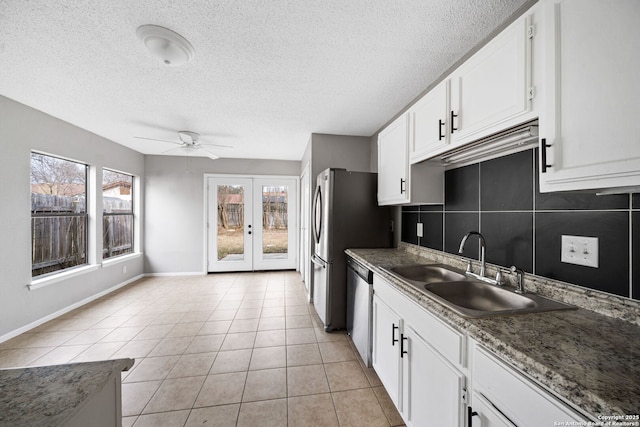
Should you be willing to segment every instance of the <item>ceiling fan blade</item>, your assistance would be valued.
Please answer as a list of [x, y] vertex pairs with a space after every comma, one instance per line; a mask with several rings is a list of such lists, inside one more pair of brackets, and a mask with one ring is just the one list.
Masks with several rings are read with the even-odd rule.
[[208, 157], [214, 160], [218, 159], [220, 157], [218, 156], [200, 145], [199, 148], [200, 148], [205, 152], [206, 152]]
[[160, 153], [161, 154], [165, 154], [172, 151], [181, 149], [181, 147], [173, 147], [173, 148], [166, 150]]
[[160, 139], [143, 137], [136, 136], [133, 138], [140, 139], [149, 140], [163, 142], [175, 144], [182, 145], [181, 143], [174, 141], [164, 140]]
[[204, 146], [208, 146], [224, 148], [229, 148], [233, 149], [235, 147], [228, 145], [214, 144], [204, 143], [200, 143], [197, 145]]

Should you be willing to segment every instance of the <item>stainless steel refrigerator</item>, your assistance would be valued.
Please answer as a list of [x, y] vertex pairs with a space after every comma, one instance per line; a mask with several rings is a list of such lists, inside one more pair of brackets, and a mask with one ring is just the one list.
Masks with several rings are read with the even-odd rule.
[[393, 243], [391, 213], [389, 207], [378, 207], [377, 202], [377, 173], [353, 172], [342, 169], [329, 168], [318, 174], [314, 196], [312, 214], [312, 232], [314, 240], [314, 252], [312, 259], [314, 265], [313, 278], [313, 304], [317, 313], [324, 325], [326, 331], [346, 328], [347, 289], [347, 274], [345, 248], [356, 248], [390, 247]]

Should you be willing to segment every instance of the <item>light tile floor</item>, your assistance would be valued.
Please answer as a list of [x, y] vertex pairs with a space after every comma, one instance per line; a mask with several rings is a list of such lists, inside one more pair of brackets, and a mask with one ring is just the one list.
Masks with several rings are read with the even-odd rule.
[[292, 426], [399, 426], [402, 421], [373, 369], [365, 367], [348, 335], [342, 332], [326, 333], [312, 306], [306, 302], [304, 287], [297, 272], [215, 274], [197, 277], [155, 277], [145, 278], [12, 339], [0, 344], [0, 368], [43, 365], [127, 357], [136, 359], [133, 368], [122, 374], [123, 426]]

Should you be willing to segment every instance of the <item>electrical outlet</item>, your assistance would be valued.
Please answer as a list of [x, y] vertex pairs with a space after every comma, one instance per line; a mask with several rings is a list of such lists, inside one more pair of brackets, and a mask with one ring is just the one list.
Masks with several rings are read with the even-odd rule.
[[127, 272], [127, 266], [123, 266], [122, 269], [122, 274], [126, 274]]
[[592, 237], [573, 236], [567, 235], [562, 235], [561, 250], [561, 262], [598, 268], [598, 262], [599, 258], [598, 251], [598, 238]]
[[423, 236], [423, 223], [417, 223], [417, 237], [422, 238]]

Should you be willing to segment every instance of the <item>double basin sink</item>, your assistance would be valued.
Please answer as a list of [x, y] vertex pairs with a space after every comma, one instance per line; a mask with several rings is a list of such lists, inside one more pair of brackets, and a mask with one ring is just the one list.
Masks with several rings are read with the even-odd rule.
[[540, 296], [532, 293], [519, 294], [508, 288], [472, 278], [457, 270], [441, 264], [421, 264], [413, 265], [381, 268], [393, 276], [400, 279], [464, 317], [478, 318], [502, 315], [533, 313], [548, 311], [572, 309], [576, 307]]

